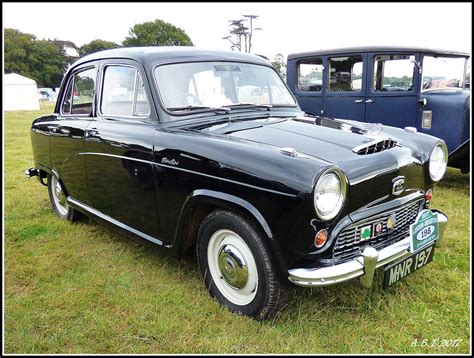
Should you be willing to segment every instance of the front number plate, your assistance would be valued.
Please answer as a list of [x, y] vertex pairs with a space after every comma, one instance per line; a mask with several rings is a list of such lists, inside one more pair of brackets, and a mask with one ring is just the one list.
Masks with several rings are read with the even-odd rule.
[[383, 288], [386, 289], [407, 276], [431, 262], [433, 258], [435, 245], [433, 244], [415, 253], [409, 257], [389, 266], [386, 267], [384, 273], [384, 284]]

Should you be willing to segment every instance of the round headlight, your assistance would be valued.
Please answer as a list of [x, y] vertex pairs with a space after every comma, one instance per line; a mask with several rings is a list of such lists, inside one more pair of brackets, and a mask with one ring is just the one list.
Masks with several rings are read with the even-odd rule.
[[346, 180], [344, 174], [338, 170], [332, 169], [322, 175], [316, 183], [314, 194], [314, 204], [318, 217], [323, 220], [330, 220], [337, 216], [343, 206], [346, 194]]
[[430, 157], [429, 164], [429, 170], [430, 176], [433, 181], [439, 181], [443, 176], [446, 170], [447, 166], [447, 149], [445, 145], [440, 144], [435, 147], [432, 152]]

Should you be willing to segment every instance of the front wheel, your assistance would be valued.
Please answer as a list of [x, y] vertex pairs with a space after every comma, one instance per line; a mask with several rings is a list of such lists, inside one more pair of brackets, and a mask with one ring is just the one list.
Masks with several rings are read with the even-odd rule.
[[53, 209], [58, 216], [62, 219], [70, 221], [76, 221], [82, 218], [82, 214], [73, 208], [67, 203], [66, 196], [63, 186], [59, 180], [54, 175], [48, 174], [47, 183], [48, 181], [48, 190], [49, 196]]
[[204, 220], [201, 225], [198, 236], [197, 252], [199, 267], [206, 286], [213, 297], [234, 312], [253, 317], [259, 320], [267, 319], [281, 310], [287, 302], [288, 292], [288, 285], [278, 275], [272, 255], [258, 230], [248, 221], [242, 217], [232, 212], [219, 210], [211, 213]]

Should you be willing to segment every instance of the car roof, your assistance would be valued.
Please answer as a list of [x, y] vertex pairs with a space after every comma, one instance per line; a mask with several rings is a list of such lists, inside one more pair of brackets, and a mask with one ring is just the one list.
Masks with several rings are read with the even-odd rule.
[[238, 52], [200, 49], [195, 47], [183, 46], [151, 46], [149, 47], [130, 47], [113, 49], [97, 52], [86, 56], [76, 61], [72, 67], [94, 60], [109, 59], [130, 59], [141, 63], [145, 66], [150, 65], [157, 65], [169, 63], [201, 61], [231, 61], [248, 62], [270, 66], [270, 62], [260, 56]]
[[319, 55], [349, 54], [353, 53], [368, 52], [413, 52], [434, 53], [446, 55], [453, 55], [469, 57], [471, 55], [468, 53], [458, 51], [428, 48], [413, 47], [379, 46], [362, 46], [360, 47], [351, 47], [331, 49], [310, 51], [306, 52], [295, 53], [288, 55], [288, 60], [303, 57]]

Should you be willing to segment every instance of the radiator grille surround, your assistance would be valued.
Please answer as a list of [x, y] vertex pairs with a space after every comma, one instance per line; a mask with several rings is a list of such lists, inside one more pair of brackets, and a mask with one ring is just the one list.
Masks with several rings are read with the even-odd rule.
[[[422, 210], [423, 199], [419, 199], [408, 203], [393, 209], [359, 221], [350, 225], [341, 231], [336, 240], [333, 251], [333, 259], [340, 260], [345, 260], [352, 259], [360, 255], [364, 247], [369, 245], [377, 249], [381, 249], [401, 240], [409, 235], [410, 226], [415, 220], [418, 214]], [[367, 239], [361, 239], [361, 228], [371, 226], [371, 237]], [[392, 230], [387, 227], [387, 220], [394, 214], [396, 224]], [[382, 228], [380, 233], [376, 233], [374, 228], [377, 224], [381, 224]]]

